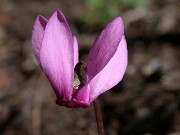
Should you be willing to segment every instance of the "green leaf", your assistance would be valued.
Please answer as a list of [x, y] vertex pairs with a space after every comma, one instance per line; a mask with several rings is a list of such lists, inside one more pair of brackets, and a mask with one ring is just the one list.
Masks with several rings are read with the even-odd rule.
[[94, 7], [101, 7], [99, 6], [103, 5], [103, 0], [88, 0], [89, 4]]
[[145, 6], [145, 5], [147, 1], [145, 0], [119, 0], [119, 1], [128, 6], [137, 7], [141, 7]]

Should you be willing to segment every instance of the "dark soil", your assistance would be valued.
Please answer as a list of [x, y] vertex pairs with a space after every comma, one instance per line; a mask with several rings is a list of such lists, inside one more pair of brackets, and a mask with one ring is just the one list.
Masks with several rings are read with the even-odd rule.
[[[31, 34], [35, 17], [39, 14], [49, 17], [52, 12], [57, 8], [61, 8], [67, 18], [73, 31], [78, 38], [79, 42], [81, 60], [85, 59], [92, 43], [97, 34], [104, 26], [97, 23], [92, 25], [83, 20], [84, 12], [88, 10], [86, 1], [74, 0], [69, 0], [65, 1], [61, 0], [1, 0], [0, 3], [0, 135], [93, 135], [97, 135], [97, 130], [94, 112], [92, 104], [88, 109], [69, 109], [55, 104], [55, 96], [49, 83], [37, 64], [31, 49]], [[122, 15], [124, 21], [129, 53], [129, 62], [127, 70], [123, 80], [111, 90], [103, 94], [99, 97], [101, 104], [106, 135], [180, 135], [180, 45], [180, 29], [179, 25], [180, 21], [180, 4], [178, 0], [167, 0], [160, 3], [160, 0], [155, 1], [149, 0], [149, 5], [145, 8], [129, 8], [121, 7], [123, 10], [118, 14]]]

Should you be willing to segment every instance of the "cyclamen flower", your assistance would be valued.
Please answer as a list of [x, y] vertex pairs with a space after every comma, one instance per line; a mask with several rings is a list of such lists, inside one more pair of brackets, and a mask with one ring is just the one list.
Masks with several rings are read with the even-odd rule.
[[37, 61], [51, 84], [57, 97], [56, 103], [59, 105], [69, 107], [69, 108], [80, 107], [86, 108], [101, 94], [110, 89], [116, 85], [121, 81], [126, 69], [127, 65], [127, 49], [126, 42], [124, 34], [124, 28], [123, 23], [121, 17], [116, 18], [105, 27], [95, 40], [89, 53], [87, 60], [87, 65], [83, 62], [79, 62], [78, 49], [78, 43], [76, 37], [72, 35], [72, 33], [64, 15], [58, 8], [52, 15], [49, 20], [42, 16], [38, 16], [35, 21], [34, 28], [32, 35], [32, 45], [34, 53], [36, 57]]

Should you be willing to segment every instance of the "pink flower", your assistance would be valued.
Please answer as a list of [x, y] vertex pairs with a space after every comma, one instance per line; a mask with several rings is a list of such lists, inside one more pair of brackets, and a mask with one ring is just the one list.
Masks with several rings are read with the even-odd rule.
[[41, 68], [47, 77], [53, 88], [57, 97], [56, 104], [72, 108], [77, 107], [81, 107], [85, 108], [89, 106], [99, 95], [113, 87], [121, 81], [126, 69], [127, 65], [127, 49], [126, 42], [124, 34], [124, 28], [123, 23], [121, 17], [116, 18], [105, 27], [96, 39], [91, 49], [87, 60], [87, 64], [78, 61], [78, 43], [76, 37], [72, 35], [70, 28], [63, 13], [58, 9], [57, 9], [50, 18], [49, 20], [48, 20], [42, 16], [37, 17], [34, 25], [34, 29], [32, 35], [32, 45], [34, 53], [39, 64]]

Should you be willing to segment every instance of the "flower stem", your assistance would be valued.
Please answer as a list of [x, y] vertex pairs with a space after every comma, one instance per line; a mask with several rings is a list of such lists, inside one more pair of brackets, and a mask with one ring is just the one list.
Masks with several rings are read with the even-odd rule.
[[104, 130], [102, 116], [100, 105], [99, 100], [97, 99], [93, 102], [94, 106], [95, 114], [96, 115], [96, 119], [98, 130], [99, 135], [105, 135]]

